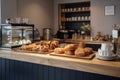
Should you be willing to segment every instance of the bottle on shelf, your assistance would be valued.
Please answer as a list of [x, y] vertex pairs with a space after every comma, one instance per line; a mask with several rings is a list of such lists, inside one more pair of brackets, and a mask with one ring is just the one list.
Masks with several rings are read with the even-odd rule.
[[78, 35], [76, 31], [72, 36], [72, 39], [77, 39], [78, 37]]
[[78, 9], [78, 11], [81, 11], [82, 10], [80, 6]]
[[118, 33], [118, 29], [116, 24], [114, 24], [113, 27], [112, 33], [113, 41], [112, 39], [113, 47], [113, 53], [115, 53], [116, 55], [117, 47], [117, 43]]
[[82, 11], [86, 10], [85, 9], [85, 7], [82, 7]]
[[84, 15], [83, 17], [82, 15], [81, 20], [85, 20]]
[[77, 3], [69, 3], [59, 4], [58, 10], [62, 13], [59, 13], [58, 16], [59, 24], [57, 25], [61, 25], [61, 23], [63, 27], [64, 25], [66, 30], [72, 30], [70, 29], [74, 30], [78, 30], [80, 26], [81, 28], [82, 24], [82, 23], [89, 24], [91, 23], [90, 18], [90, 14], [91, 16], [90, 11], [90, 1], [85, 2], [87, 1], [83, 2]]

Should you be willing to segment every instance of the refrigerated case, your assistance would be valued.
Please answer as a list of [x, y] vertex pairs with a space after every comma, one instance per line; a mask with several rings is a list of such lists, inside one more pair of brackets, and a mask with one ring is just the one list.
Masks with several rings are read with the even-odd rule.
[[34, 25], [32, 24], [1, 24], [1, 47], [6, 48], [12, 48], [20, 46], [25, 44], [29, 44], [34, 42]]

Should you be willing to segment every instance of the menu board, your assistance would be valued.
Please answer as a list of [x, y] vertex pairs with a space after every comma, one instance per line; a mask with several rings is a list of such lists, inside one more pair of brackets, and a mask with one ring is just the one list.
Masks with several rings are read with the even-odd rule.
[[114, 11], [115, 13], [114, 9], [114, 5], [110, 6], [105, 6], [105, 15], [114, 15]]
[[118, 30], [112, 30], [112, 37], [114, 38], [118, 38]]

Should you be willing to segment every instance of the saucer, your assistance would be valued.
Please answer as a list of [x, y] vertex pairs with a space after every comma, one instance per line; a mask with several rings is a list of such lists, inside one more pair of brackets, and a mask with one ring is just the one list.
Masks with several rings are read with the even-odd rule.
[[96, 58], [103, 60], [115, 60], [117, 56], [114, 54], [111, 56], [101, 56], [96, 53]]

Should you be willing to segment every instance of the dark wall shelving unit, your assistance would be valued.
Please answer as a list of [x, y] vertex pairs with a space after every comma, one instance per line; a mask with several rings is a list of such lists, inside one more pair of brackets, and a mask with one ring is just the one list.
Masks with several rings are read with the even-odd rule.
[[[57, 34], [57, 38], [64, 39], [64, 37], [61, 37], [67, 34], [63, 32], [60, 31], [62, 30], [66, 30], [68, 33], [67, 32], [68, 36], [67, 38], [72, 38], [72, 34], [76, 33], [81, 34], [82, 34], [82, 30], [83, 31], [81, 27], [84, 25], [90, 25], [91, 23], [91, 18], [90, 20], [91, 16], [91, 11], [90, 9], [91, 5], [90, 1], [86, 1], [84, 2], [68, 3], [64, 3], [58, 4], [58, 24], [59, 28]], [[86, 34], [91, 35], [91, 31], [90, 31]], [[72, 32], [70, 31], [73, 30]]]
[[81, 26], [84, 24], [90, 24], [91, 20], [90, 22], [90, 11], [91, 13], [90, 8], [90, 1], [85, 1], [87, 2], [83, 2], [71, 3], [67, 3], [59, 4], [58, 7], [58, 17], [59, 19], [58, 20], [59, 24], [58, 25], [60, 30], [61, 27], [65, 29], [66, 30], [80, 30]]

